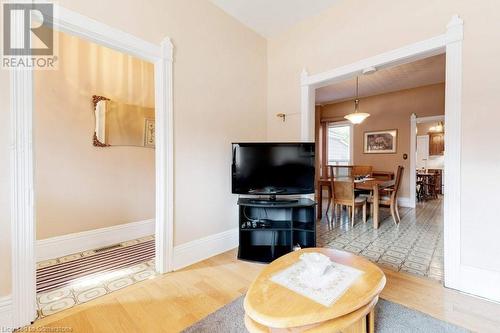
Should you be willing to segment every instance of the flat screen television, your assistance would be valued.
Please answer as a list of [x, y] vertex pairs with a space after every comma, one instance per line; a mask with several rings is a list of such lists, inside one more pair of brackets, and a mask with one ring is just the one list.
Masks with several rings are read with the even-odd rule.
[[232, 192], [236, 194], [277, 195], [308, 194], [314, 193], [315, 163], [315, 147], [314, 143], [300, 143], [232, 143]]

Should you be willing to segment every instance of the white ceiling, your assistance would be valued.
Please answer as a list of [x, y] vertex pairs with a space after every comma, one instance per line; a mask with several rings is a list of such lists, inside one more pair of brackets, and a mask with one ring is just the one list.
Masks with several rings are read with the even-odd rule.
[[264, 37], [272, 37], [286, 30], [306, 18], [312, 16], [319, 14], [339, 1], [340, 0], [210, 0], [216, 5], [235, 18]]
[[[393, 67], [380, 70], [372, 74], [364, 75], [359, 76], [359, 97], [365, 97], [433, 84], [445, 82], [445, 56], [442, 54], [409, 63]], [[356, 80], [354, 79], [344, 81], [328, 86], [320, 88], [316, 90], [316, 104], [324, 104], [346, 100], [353, 99], [355, 95]]]

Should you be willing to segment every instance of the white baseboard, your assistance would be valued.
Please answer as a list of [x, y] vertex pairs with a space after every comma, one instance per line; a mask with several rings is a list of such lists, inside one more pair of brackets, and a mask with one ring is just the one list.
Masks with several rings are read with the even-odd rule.
[[74, 253], [111, 245], [126, 241], [155, 234], [155, 219], [141, 221], [118, 225], [110, 227], [70, 234], [36, 241], [36, 258], [37, 262], [60, 257]]
[[238, 228], [234, 228], [223, 232], [199, 239], [183, 244], [174, 247], [173, 264], [174, 270], [177, 270], [216, 255], [231, 250], [238, 246], [239, 241], [238, 236]]
[[411, 198], [407, 197], [399, 197], [398, 200], [398, 206], [401, 207], [413, 208], [413, 205], [411, 203]]
[[3, 296], [5, 297], [0, 297], [0, 332], [10, 332], [13, 330], [12, 327], [13, 324], [12, 319], [12, 303], [11, 296]]

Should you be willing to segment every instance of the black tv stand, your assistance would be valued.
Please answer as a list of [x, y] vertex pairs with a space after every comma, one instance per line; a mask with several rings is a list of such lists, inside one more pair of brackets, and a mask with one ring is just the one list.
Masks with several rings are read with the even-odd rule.
[[239, 240], [238, 259], [259, 262], [270, 262], [287, 253], [291, 252], [294, 246], [298, 245], [303, 248], [316, 246], [315, 215], [316, 203], [312, 200], [303, 198], [297, 199], [269, 200], [254, 198], [240, 198], [238, 202], [239, 208]]
[[300, 201], [297, 199], [280, 199], [278, 200], [274, 194], [269, 196], [269, 199], [255, 198], [248, 200], [252, 203], [257, 204], [262, 204], [266, 205], [267, 204], [273, 205], [286, 204], [293, 203], [297, 203]]

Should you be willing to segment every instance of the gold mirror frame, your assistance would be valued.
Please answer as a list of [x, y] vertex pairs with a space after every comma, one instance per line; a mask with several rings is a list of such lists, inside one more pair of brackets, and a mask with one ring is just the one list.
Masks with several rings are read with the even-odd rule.
[[[96, 114], [97, 104], [101, 101], [109, 101], [110, 99], [103, 96], [93, 95], [92, 98], [95, 122], [97, 122]], [[97, 136], [97, 134], [94, 127], [93, 140], [93, 146], [98, 147], [111, 147], [108, 144], [100, 142]]]

